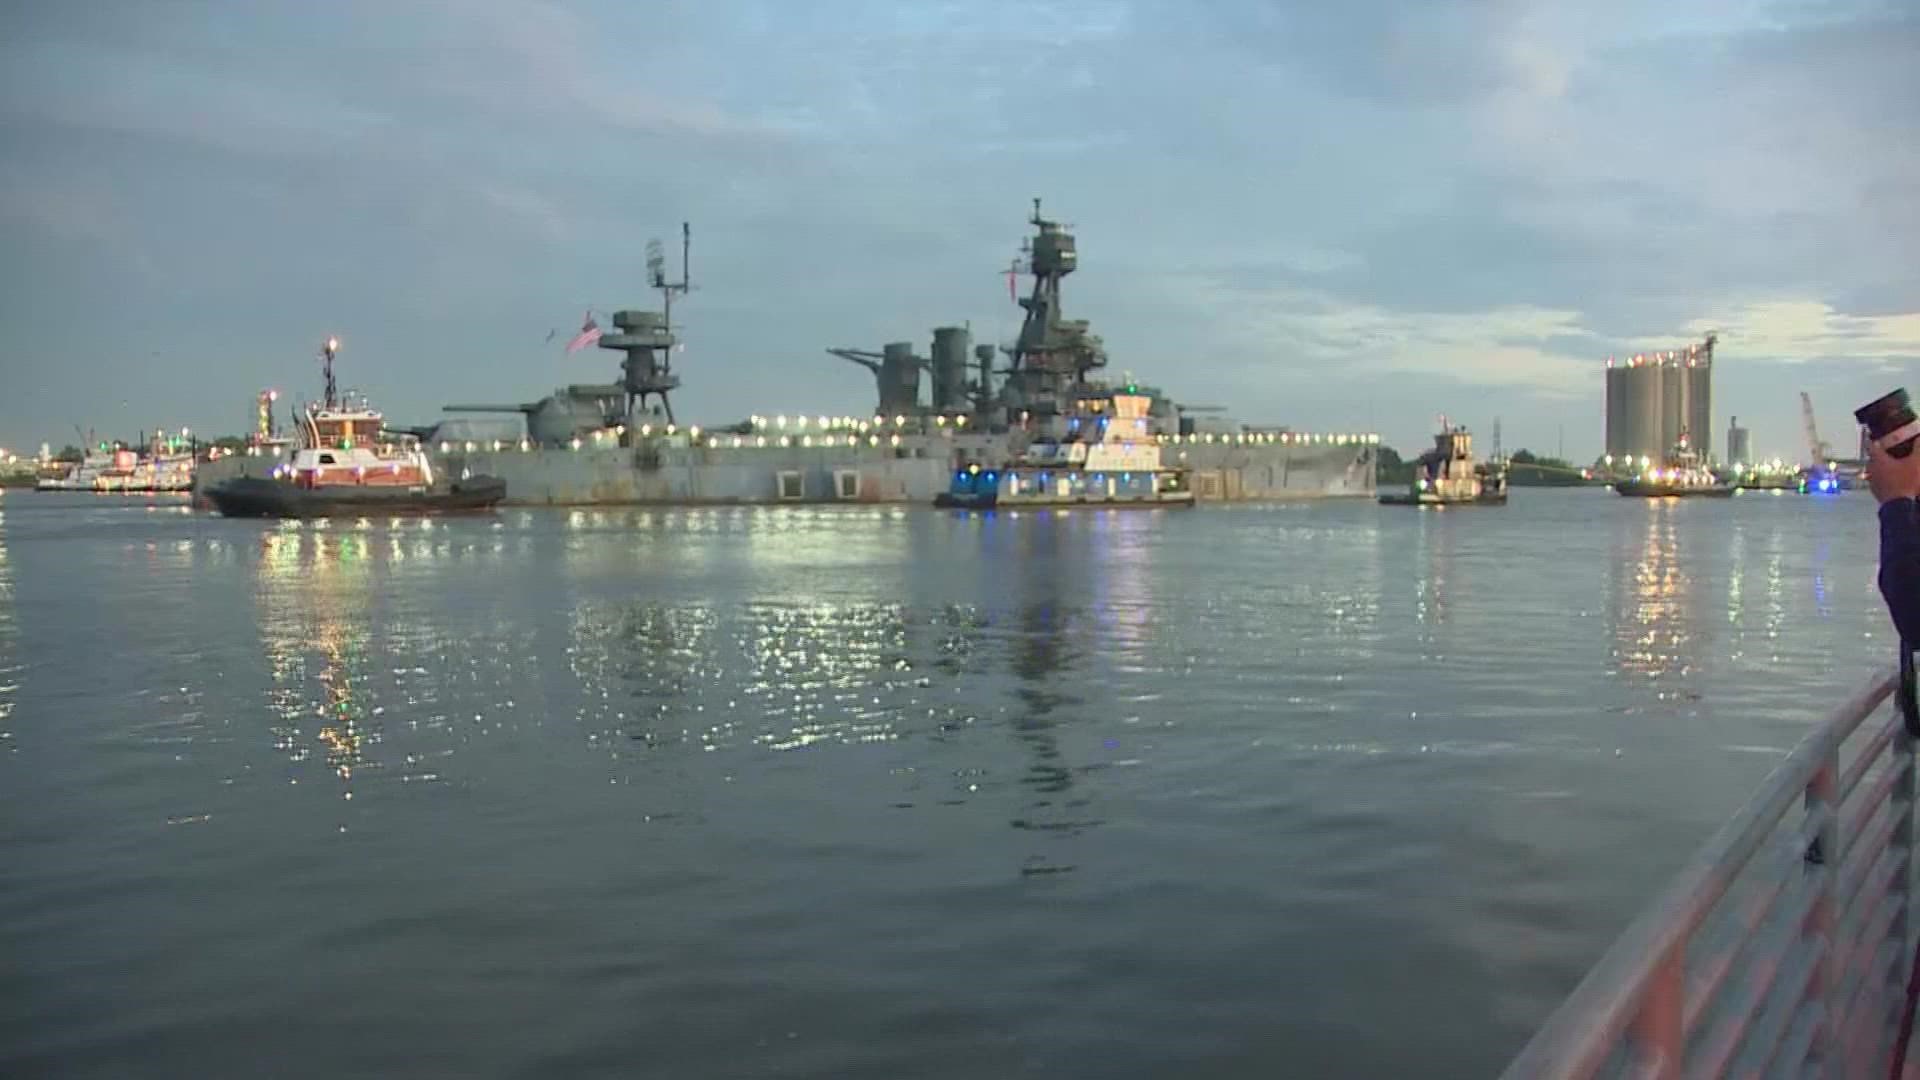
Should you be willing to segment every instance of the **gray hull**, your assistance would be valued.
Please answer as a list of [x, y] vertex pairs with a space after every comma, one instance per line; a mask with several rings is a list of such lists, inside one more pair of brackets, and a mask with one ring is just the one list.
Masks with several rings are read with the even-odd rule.
[[[518, 448], [509, 444], [497, 451], [478, 445], [471, 451], [457, 445], [431, 455], [439, 476], [487, 475], [506, 482], [506, 505], [592, 506], [596, 505], [767, 504], [802, 502], [860, 502], [928, 505], [949, 486], [957, 440], [909, 435], [899, 447], [828, 447], [731, 446], [729, 437], [716, 440], [720, 445], [650, 444], [639, 447]], [[1370, 445], [1195, 443], [1166, 448], [1167, 461], [1191, 469], [1191, 485], [1199, 501], [1272, 501], [1375, 496], [1374, 459]], [[196, 477], [196, 492], [237, 475], [266, 475], [279, 459], [239, 454], [203, 465]], [[993, 447], [995, 438], [969, 436], [963, 441], [972, 448]]]

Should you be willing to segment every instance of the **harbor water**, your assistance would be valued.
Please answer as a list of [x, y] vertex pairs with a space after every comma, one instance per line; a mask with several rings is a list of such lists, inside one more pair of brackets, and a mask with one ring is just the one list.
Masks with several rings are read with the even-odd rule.
[[188, 511], [183, 500], [7, 493], [0, 503], [0, 1071], [9, 1076], [516, 1076], [811, 1077], [1486, 1076], [1496, 1073], [1626, 923], [1841, 691], [1891, 655], [1891, 632], [1874, 590], [1876, 526], [1865, 494], [1628, 501], [1601, 490], [1517, 490], [1509, 507], [1421, 512], [1358, 501], [969, 516], [898, 507], [522, 510], [463, 520], [306, 523], [227, 520]]

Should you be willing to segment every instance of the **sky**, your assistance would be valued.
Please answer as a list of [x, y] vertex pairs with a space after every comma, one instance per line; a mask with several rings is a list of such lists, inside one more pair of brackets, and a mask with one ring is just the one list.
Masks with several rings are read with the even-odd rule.
[[858, 413], [873, 405], [872, 376], [823, 350], [910, 339], [925, 353], [934, 325], [970, 323], [980, 340], [1009, 340], [1019, 321], [1004, 284], [1034, 197], [1078, 232], [1082, 268], [1066, 282], [1066, 308], [1106, 338], [1111, 368], [1248, 421], [1327, 431], [1369, 430], [1406, 449], [1424, 445], [1439, 413], [1520, 446], [1588, 461], [1602, 450], [1604, 358], [1683, 345], [1718, 331], [1714, 442], [1737, 414], [1763, 456], [1804, 457], [1798, 391], [1812, 394], [1823, 438], [1852, 445], [1851, 408], [1899, 384], [1920, 387], [1920, 6], [1900, 2], [1316, 0], [586, 0], [26, 1], [0, 5], [0, 448], [186, 426], [200, 433], [243, 431], [259, 389], [316, 395], [318, 343], [339, 335], [341, 383], [368, 391], [394, 422], [430, 423], [448, 401], [532, 401], [563, 383], [611, 380], [617, 354], [560, 349], [584, 311], [650, 306], [643, 244], [692, 223], [694, 292], [682, 302], [681, 416], [716, 423], [755, 413]]

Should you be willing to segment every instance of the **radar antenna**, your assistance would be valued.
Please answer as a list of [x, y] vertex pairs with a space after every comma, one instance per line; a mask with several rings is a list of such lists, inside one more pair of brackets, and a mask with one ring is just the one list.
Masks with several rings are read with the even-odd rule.
[[646, 245], [646, 262], [650, 287], [657, 289], [665, 288], [667, 284], [665, 273], [665, 261], [663, 245], [659, 238], [649, 239]]
[[647, 245], [647, 263], [651, 287], [661, 291], [663, 298], [663, 312], [668, 332], [672, 330], [671, 309], [675, 293], [685, 294], [691, 291], [689, 265], [690, 243], [690, 224], [683, 221], [682, 232], [683, 245], [682, 258], [682, 270], [679, 282], [669, 282], [666, 277], [664, 250], [661, 241], [657, 239], [650, 240]]

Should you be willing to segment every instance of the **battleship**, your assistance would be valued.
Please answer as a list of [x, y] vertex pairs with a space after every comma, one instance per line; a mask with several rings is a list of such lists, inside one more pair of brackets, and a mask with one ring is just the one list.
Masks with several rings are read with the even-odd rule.
[[[1070, 227], [1044, 216], [1037, 198], [1029, 222], [1034, 229], [1009, 275], [1032, 277], [1026, 296], [1010, 288], [1024, 314], [1018, 337], [1008, 345], [976, 344], [967, 325], [937, 327], [927, 357], [904, 341], [880, 349], [830, 348], [828, 355], [866, 367], [876, 379], [873, 409], [840, 416], [754, 414], [717, 425], [684, 424], [674, 411], [672, 396], [682, 383], [672, 364], [680, 343], [673, 320], [674, 298], [689, 292], [691, 230], [683, 224], [679, 280], [670, 280], [659, 242], [647, 245], [648, 284], [662, 296], [658, 310], [616, 310], [610, 333], [587, 327], [592, 345], [621, 355], [619, 381], [567, 385], [534, 403], [449, 405], [440, 423], [394, 431], [420, 439], [441, 475], [485, 474], [505, 481], [505, 505], [565, 506], [851, 502], [929, 504], [950, 491], [955, 474], [978, 468], [999, 470], [1033, 458], [1035, 447], [1056, 445], [1090, 400], [1144, 399], [1140, 437], [1159, 449], [1164, 468], [1177, 471], [1196, 502], [1373, 497], [1378, 435], [1225, 422], [1130, 378], [1108, 382], [1106, 345], [1085, 320], [1066, 317], [1062, 282], [1078, 268], [1078, 245]], [[266, 475], [281, 464], [285, 449], [263, 444], [200, 469], [200, 489], [239, 475]]]

